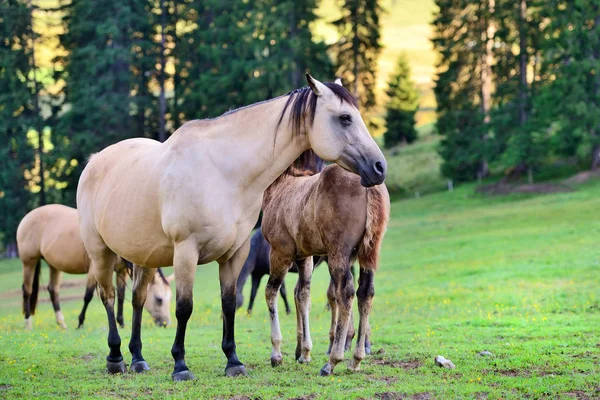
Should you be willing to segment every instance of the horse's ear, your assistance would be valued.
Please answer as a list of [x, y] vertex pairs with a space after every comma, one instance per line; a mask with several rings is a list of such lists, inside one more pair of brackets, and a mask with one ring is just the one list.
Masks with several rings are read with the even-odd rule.
[[312, 91], [318, 96], [322, 96], [325, 92], [326, 86], [319, 81], [315, 79], [307, 73], [306, 76], [307, 82]]
[[170, 283], [175, 279], [175, 275], [173, 272], [172, 274], [166, 277], [167, 282]]
[[334, 82], [336, 84], [343, 87], [343, 86], [342, 82], [341, 77], [337, 77]]

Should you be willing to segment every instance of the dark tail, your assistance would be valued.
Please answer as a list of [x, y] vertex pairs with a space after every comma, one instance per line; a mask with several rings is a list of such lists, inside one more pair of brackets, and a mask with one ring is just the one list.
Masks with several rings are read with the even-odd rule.
[[359, 247], [358, 258], [361, 268], [374, 271], [378, 269], [378, 263], [380, 248], [387, 226], [389, 220], [390, 206], [389, 195], [385, 185], [379, 185], [367, 189], [367, 209], [366, 228], [363, 240]]
[[35, 314], [38, 297], [39, 289], [39, 285], [41, 269], [41, 257], [37, 262], [35, 269], [33, 282], [32, 285], [32, 292], [30, 298], [30, 314], [33, 315]]

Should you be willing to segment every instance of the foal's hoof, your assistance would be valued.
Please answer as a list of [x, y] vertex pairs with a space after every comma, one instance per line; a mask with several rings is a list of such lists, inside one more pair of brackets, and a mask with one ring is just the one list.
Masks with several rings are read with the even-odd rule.
[[130, 372], [133, 373], [142, 373], [147, 371], [150, 370], [150, 369], [146, 361], [139, 361], [132, 363], [130, 367]]
[[244, 366], [242, 365], [236, 365], [238, 366], [234, 366], [227, 368], [226, 367], [225, 374], [228, 378], [229, 377], [243, 376], [247, 376], [247, 373]]
[[183, 381], [194, 380], [196, 379], [194, 375], [188, 370], [187, 370], [175, 373], [172, 374], [172, 380], [175, 382]]
[[107, 360], [107, 369], [110, 374], [125, 373], [126, 371], [126, 366], [124, 361], [116, 362], [112, 362]]
[[353, 358], [350, 362], [348, 366], [349, 370], [354, 371], [360, 371], [360, 368], [362, 360], [359, 360], [355, 358]]
[[330, 376], [333, 372], [331, 367], [329, 363], [328, 363], [321, 369], [319, 375], [322, 376]]
[[276, 367], [282, 365], [282, 357], [280, 356], [278, 357], [271, 357], [271, 363], [272, 367]]

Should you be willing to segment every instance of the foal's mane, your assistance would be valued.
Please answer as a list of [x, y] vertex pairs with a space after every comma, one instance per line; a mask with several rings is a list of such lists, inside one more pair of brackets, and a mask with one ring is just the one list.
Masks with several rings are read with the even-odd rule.
[[318, 156], [311, 148], [302, 153], [294, 162], [294, 163], [287, 168], [281, 176], [292, 176], [296, 177], [303, 176], [311, 176], [321, 172], [325, 166], [325, 161]]
[[160, 277], [164, 284], [169, 285], [169, 283], [164, 274], [164, 273], [161, 268], [158, 268], [157, 271]]

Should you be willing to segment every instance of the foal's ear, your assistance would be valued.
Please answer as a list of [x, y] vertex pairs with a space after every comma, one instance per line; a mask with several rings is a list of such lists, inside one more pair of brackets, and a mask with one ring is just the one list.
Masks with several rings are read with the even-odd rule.
[[309, 86], [314, 93], [318, 96], [320, 96], [324, 94], [326, 89], [326, 86], [319, 81], [315, 79], [307, 73], [306, 76], [307, 81]]
[[175, 279], [175, 275], [173, 272], [172, 274], [166, 277], [167, 282], [170, 283]]
[[342, 82], [341, 77], [337, 77], [334, 82], [336, 84], [343, 87], [343, 86]]

